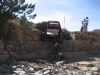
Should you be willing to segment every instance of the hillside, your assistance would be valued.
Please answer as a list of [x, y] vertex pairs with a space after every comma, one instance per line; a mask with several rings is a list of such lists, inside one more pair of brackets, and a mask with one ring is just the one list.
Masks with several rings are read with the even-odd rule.
[[[8, 38], [8, 43], [7, 47], [8, 51], [5, 51], [4, 50], [4, 45], [2, 40], [0, 40], [1, 45], [0, 50], [1, 54], [0, 61], [3, 61], [8, 59], [9, 57], [8, 52], [9, 51], [10, 56], [17, 59], [22, 59], [26, 60], [30, 59], [43, 58], [47, 57], [49, 53], [53, 50], [55, 51], [53, 45], [54, 47], [54, 42], [51, 38], [51, 41], [50, 39], [44, 42], [42, 41], [40, 41], [40, 36], [41, 32], [39, 30], [35, 29], [26, 28], [22, 26], [15, 25], [12, 23], [11, 22], [9, 26], [8, 24], [8, 30], [10, 30], [11, 36], [9, 40]], [[94, 50], [98, 51], [100, 47], [99, 45], [100, 41], [100, 40], [99, 36], [100, 37], [99, 33], [96, 32], [100, 32], [99, 31], [93, 32], [70, 32], [70, 37], [72, 38], [68, 40], [64, 40], [63, 43], [64, 44], [59, 44], [58, 52], [64, 52], [64, 56], [67, 57], [68, 53], [67, 55], [66, 52], [74, 52], [89, 51], [94, 51]], [[2, 59], [3, 54], [5, 57]], [[64, 37], [67, 38], [67, 35]]]
[[[85, 73], [89, 74], [93, 73], [94, 75], [95, 71], [97, 74], [100, 68], [99, 66], [100, 62], [100, 50], [100, 37], [99, 30], [88, 32], [70, 32], [70, 39], [67, 39], [68, 36], [66, 35], [64, 35], [65, 39], [63, 42], [63, 44], [59, 44], [59, 45], [56, 49], [54, 46], [55, 43], [54, 42], [52, 39], [48, 39], [45, 41], [40, 41], [40, 37], [41, 31], [37, 30], [39, 29], [31, 28], [27, 28], [22, 26], [16, 25], [12, 22], [8, 24], [8, 30], [10, 34], [10, 38], [7, 41], [7, 51], [4, 50], [4, 43], [2, 39], [0, 41], [0, 62], [4, 64], [0, 64], [0, 73], [3, 74], [4, 74], [3, 72], [7, 73], [11, 73], [13, 71], [15, 75], [19, 74], [25, 74], [25, 73], [29, 75], [30, 73], [34, 73], [36, 75], [41, 74], [40, 72], [38, 73], [40, 66], [41, 66], [41, 69], [45, 75], [48, 73], [55, 75], [56, 73], [57, 72], [57, 75], [60, 73], [68, 74], [73, 73]], [[63, 65], [62, 66], [63, 68], [58, 68], [54, 66], [57, 66], [57, 63], [61, 63], [59, 62], [61, 61]], [[49, 66], [49, 67], [53, 67], [51, 68], [46, 70], [42, 70]], [[26, 66], [26, 65], [30, 68], [21, 67], [22, 65]], [[16, 67], [17, 68], [13, 68], [15, 64], [17, 64]], [[62, 64], [58, 64], [58, 67], [61, 67], [61, 65]], [[53, 70], [54, 68], [55, 70], [54, 72], [49, 70]], [[32, 65], [35, 66], [37, 66], [37, 69], [36, 67], [32, 67]], [[87, 66], [91, 65], [92, 63], [92, 66], [90, 67]], [[20, 68], [19, 68], [18, 69], [18, 65], [20, 65]], [[84, 66], [83, 68], [82, 66], [82, 62]], [[45, 67], [42, 67], [43, 65], [43, 63]], [[94, 65], [95, 64], [97, 65], [97, 67]], [[61, 72], [60, 69], [61, 69], [63, 70]], [[59, 71], [56, 71], [57, 68], [58, 70]], [[50, 53], [53, 52], [53, 54]], [[31, 66], [29, 65], [30, 63], [31, 65]], [[24, 70], [22, 69], [25, 68]], [[95, 61], [96, 63], [94, 63]], [[5, 65], [4, 63], [6, 63]], [[6, 69], [5, 67], [6, 65]], [[18, 70], [20, 69], [20, 71]], [[56, 52], [58, 53], [55, 53]], [[67, 62], [64, 62], [65, 61]], [[36, 62], [38, 63], [35, 63]], [[56, 64], [53, 64], [54, 63]], [[8, 64], [10, 65], [7, 65]], [[73, 65], [75, 66], [72, 66]], [[81, 70], [78, 70], [79, 69]], [[64, 71], [65, 70], [67, 71]]]

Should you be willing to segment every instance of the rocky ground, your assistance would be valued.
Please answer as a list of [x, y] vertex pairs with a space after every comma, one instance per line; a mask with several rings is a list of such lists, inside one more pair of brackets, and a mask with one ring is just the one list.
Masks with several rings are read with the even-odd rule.
[[[58, 61], [52, 61], [51, 62], [49, 61], [39, 59], [35, 61], [37, 62], [23, 61], [17, 61], [13, 59], [11, 62], [5, 64], [3, 63], [0, 64], [0, 75], [100, 75], [100, 57], [89, 57], [85, 56], [84, 58], [77, 58], [69, 59]], [[87, 59], [89, 60], [86, 60]]]

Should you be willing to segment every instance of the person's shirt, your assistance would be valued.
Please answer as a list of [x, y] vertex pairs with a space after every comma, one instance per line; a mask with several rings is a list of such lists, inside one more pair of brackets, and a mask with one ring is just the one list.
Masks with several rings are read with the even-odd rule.
[[86, 24], [86, 21], [83, 21], [83, 25]]
[[86, 19], [86, 23], [90, 22], [89, 21], [89, 19]]

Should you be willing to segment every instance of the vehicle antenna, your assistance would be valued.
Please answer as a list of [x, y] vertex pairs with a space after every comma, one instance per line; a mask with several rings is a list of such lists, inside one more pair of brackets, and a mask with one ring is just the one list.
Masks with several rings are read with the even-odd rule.
[[64, 30], [65, 28], [65, 14], [64, 16]]

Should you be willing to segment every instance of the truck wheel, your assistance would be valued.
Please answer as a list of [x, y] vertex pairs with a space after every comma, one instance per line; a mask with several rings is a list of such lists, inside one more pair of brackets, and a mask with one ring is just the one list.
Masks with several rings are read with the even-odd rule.
[[71, 33], [66, 33], [66, 38], [67, 40], [71, 39], [70, 34]]
[[41, 35], [41, 40], [40, 38], [41, 41], [45, 41], [46, 37], [46, 33], [44, 32], [42, 32]]
[[64, 34], [60, 33], [59, 38], [59, 43], [62, 44], [63, 42], [63, 35]]

